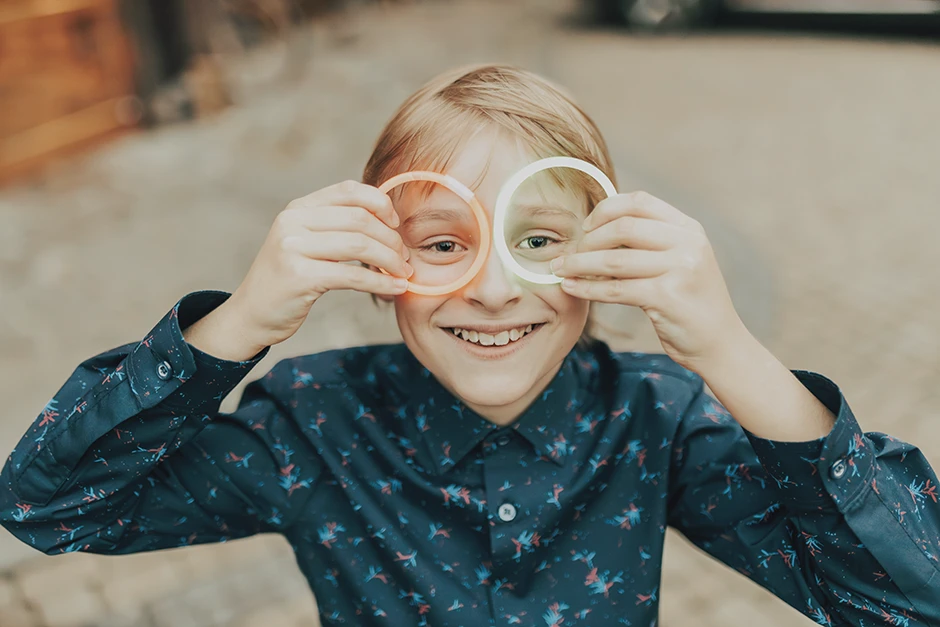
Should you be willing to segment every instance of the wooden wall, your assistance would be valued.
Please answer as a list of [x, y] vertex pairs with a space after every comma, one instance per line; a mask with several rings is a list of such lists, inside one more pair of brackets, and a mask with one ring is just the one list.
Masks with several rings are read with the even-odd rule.
[[134, 63], [132, 51], [120, 20], [117, 0], [0, 0], [0, 184], [30, 173], [57, 156], [78, 150], [125, 131], [139, 120], [139, 106], [134, 95]]

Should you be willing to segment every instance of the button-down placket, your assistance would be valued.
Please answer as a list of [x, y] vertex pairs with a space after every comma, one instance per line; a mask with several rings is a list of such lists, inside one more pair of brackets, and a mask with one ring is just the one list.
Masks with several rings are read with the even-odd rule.
[[538, 477], [532, 474], [533, 464], [539, 463], [530, 443], [510, 429], [503, 429], [490, 434], [484, 442], [484, 490], [489, 508], [489, 529], [493, 578], [493, 593], [498, 594], [508, 588], [518, 593], [526, 589], [530, 582], [533, 558], [540, 544], [539, 526], [537, 517], [538, 507], [533, 497], [541, 492]]

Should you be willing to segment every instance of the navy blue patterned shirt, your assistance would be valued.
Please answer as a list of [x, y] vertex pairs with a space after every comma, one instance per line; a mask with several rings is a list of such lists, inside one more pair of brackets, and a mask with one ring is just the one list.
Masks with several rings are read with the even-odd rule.
[[702, 378], [662, 355], [611, 352], [603, 343], [570, 352], [554, 380], [514, 424], [500, 428], [480, 417], [445, 390], [402, 344], [356, 348], [287, 359], [247, 387], [234, 414], [219, 413], [220, 402], [266, 353], [245, 362], [222, 362], [185, 343], [181, 330], [225, 301], [224, 292], [197, 292], [182, 299], [143, 340], [105, 352], [82, 363], [42, 412], [8, 459], [0, 477], [0, 522], [21, 540], [50, 555], [75, 551], [116, 554], [217, 542], [268, 532], [285, 535], [317, 599], [324, 625], [406, 625], [651, 626], [656, 625], [665, 530], [670, 525], [703, 550], [769, 590], [820, 625], [940, 625], [940, 514], [936, 475], [918, 449], [883, 434], [862, 432], [837, 386], [819, 374], [794, 370], [796, 376], [838, 419], [828, 437], [801, 443], [772, 442], [748, 433], [704, 390]]

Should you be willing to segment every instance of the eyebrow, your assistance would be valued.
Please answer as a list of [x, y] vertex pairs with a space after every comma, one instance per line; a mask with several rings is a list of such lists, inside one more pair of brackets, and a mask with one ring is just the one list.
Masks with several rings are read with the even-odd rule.
[[517, 215], [525, 215], [531, 217], [556, 216], [568, 217], [576, 219], [581, 219], [578, 215], [566, 208], [558, 205], [524, 204], [526, 205], [516, 205], [510, 210]]
[[436, 208], [434, 209], [423, 209], [414, 213], [403, 221], [401, 228], [405, 228], [419, 225], [426, 222], [444, 221], [449, 222], [464, 222], [470, 210], [461, 210], [450, 208]]

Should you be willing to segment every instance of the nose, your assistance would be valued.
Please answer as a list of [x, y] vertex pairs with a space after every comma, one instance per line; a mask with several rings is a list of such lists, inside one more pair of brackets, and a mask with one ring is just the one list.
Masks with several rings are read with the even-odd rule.
[[463, 290], [463, 298], [470, 303], [489, 312], [495, 313], [520, 300], [522, 296], [522, 288], [517, 277], [507, 268], [503, 265], [495, 249], [491, 247], [486, 261], [477, 275]]

